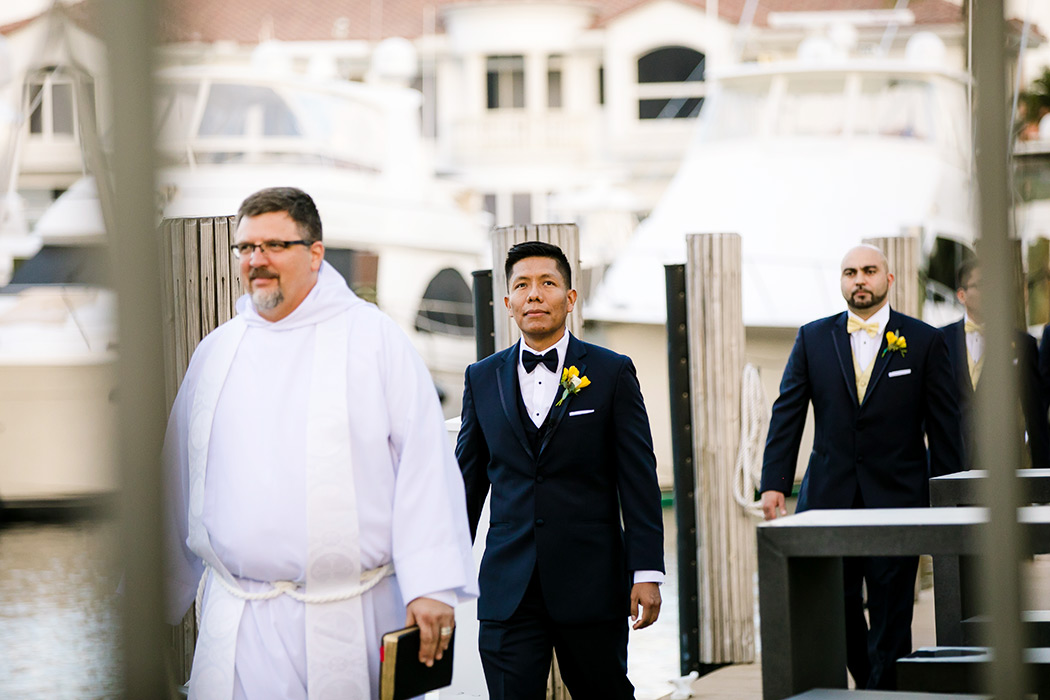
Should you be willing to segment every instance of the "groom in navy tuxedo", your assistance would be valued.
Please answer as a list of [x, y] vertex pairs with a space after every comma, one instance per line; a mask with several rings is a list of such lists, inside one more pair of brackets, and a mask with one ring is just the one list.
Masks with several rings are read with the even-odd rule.
[[629, 614], [636, 630], [656, 622], [661, 604], [659, 585], [663, 579], [662, 513], [650, 429], [635, 370], [630, 359], [573, 337], [566, 329], [566, 318], [576, 302], [569, 263], [559, 247], [531, 240], [511, 247], [505, 265], [508, 288], [505, 305], [521, 331], [522, 341], [467, 368], [457, 455], [465, 482], [470, 526], [474, 536], [485, 499], [491, 488], [490, 523], [479, 579], [479, 648], [491, 700], [542, 700], [554, 648], [562, 676], [574, 700], [627, 700], [635, 696], [625, 671]]
[[[920, 507], [929, 505], [928, 478], [961, 470], [963, 464], [959, 409], [945, 340], [940, 330], [891, 309], [886, 298], [893, 279], [882, 251], [867, 245], [851, 249], [842, 260], [841, 287], [848, 311], [801, 326], [783, 374], [779, 397], [774, 405], [763, 461], [761, 488], [765, 519], [786, 514], [785, 499], [792, 489], [799, 447], [809, 404], [813, 405], [815, 424], [814, 443], [800, 490], [797, 510]], [[859, 688], [895, 689], [895, 660], [911, 652], [911, 628], [917, 557], [869, 557], [844, 560], [844, 578], [847, 666]], [[867, 584], [870, 631], [865, 620], [861, 581]]]

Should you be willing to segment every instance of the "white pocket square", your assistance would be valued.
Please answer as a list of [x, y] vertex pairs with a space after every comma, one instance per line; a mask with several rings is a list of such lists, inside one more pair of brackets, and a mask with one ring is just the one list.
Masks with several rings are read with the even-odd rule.
[[593, 413], [595, 409], [587, 409], [583, 410], [572, 411], [568, 413], [569, 417], [588, 414]]
[[908, 368], [907, 369], [903, 369], [892, 371], [888, 373], [888, 377], [893, 377], [906, 375], [911, 373], [912, 369]]

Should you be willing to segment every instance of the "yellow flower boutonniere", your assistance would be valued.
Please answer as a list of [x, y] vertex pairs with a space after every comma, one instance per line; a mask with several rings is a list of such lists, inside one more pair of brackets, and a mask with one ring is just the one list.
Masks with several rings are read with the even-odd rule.
[[905, 337], [898, 332], [888, 331], [886, 333], [887, 346], [883, 351], [882, 355], [892, 352], [898, 352], [904, 357], [907, 352], [907, 345]]
[[556, 407], [561, 405], [570, 395], [574, 395], [584, 388], [590, 385], [590, 381], [586, 376], [580, 377], [578, 367], [573, 366], [564, 369], [560, 385], [564, 390], [563, 394], [555, 405]]

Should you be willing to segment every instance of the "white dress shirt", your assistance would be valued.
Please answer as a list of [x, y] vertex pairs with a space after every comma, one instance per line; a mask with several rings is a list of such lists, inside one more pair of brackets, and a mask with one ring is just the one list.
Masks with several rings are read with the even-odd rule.
[[[974, 363], [979, 362], [983, 354], [983, 349], [984, 341], [982, 333], [975, 331], [970, 331], [965, 333], [965, 343], [970, 357]], [[964, 313], [964, 324], [973, 320], [968, 315]]]
[[[524, 337], [519, 345], [519, 357], [517, 369], [521, 396], [530, 418], [537, 427], [542, 425], [548, 414], [560, 387], [560, 379], [564, 365], [570, 333], [566, 330], [562, 337], [552, 346], [541, 352], [537, 353], [527, 346]], [[556, 371], [552, 372], [542, 363], [536, 365], [532, 372], [526, 372], [521, 361], [521, 356], [526, 352], [541, 355], [555, 348], [558, 354], [558, 365]], [[640, 570], [634, 572], [633, 583], [651, 582], [662, 584], [665, 575], [659, 571]]]
[[[527, 346], [523, 338], [519, 346], [519, 360], [517, 370], [521, 396], [530, 418], [537, 427], [542, 425], [555, 399], [559, 386], [570, 334], [566, 330], [561, 338], [552, 346], [541, 352], [536, 352]], [[552, 372], [542, 363], [536, 365], [531, 373], [525, 371], [520, 358], [526, 352], [538, 355], [544, 354], [553, 349], [558, 353], [558, 365], [556, 371]]]
[[866, 320], [862, 319], [851, 311], [848, 311], [849, 316], [863, 323], [878, 323], [878, 332], [873, 338], [864, 330], [859, 330], [850, 334], [850, 342], [854, 357], [862, 370], [866, 370], [876, 357], [886, 331], [891, 307], [887, 303], [874, 314]]

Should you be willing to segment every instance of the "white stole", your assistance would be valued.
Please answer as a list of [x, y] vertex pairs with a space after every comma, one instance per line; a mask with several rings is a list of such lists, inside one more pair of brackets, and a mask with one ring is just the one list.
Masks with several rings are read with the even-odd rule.
[[[310, 595], [332, 594], [358, 584], [361, 573], [355, 486], [352, 465], [347, 399], [347, 366], [348, 329], [345, 315], [339, 314], [315, 326], [315, 347], [309, 399], [305, 464], [308, 545], [305, 592]], [[358, 597], [320, 604], [305, 604], [308, 688], [312, 697], [327, 698], [370, 697], [362, 599]], [[240, 317], [235, 317], [202, 368], [190, 415], [189, 456], [190, 492], [188, 520], [190, 548], [210, 566], [210, 578], [217, 575], [236, 590], [242, 588], [215, 553], [202, 519], [208, 451], [219, 395], [248, 324]], [[209, 581], [189, 686], [191, 698], [223, 700], [233, 697], [237, 633], [246, 600]]]

